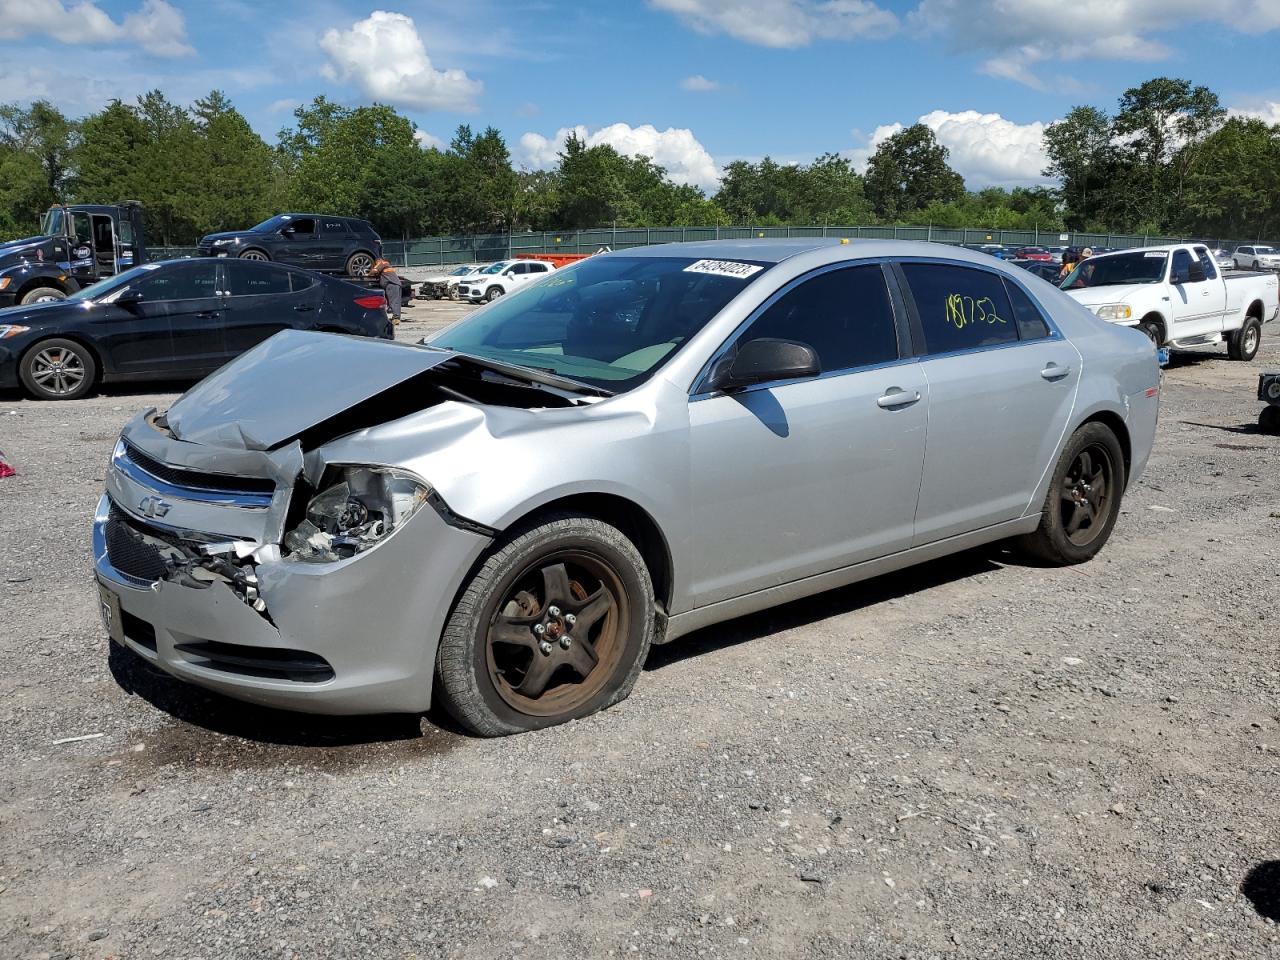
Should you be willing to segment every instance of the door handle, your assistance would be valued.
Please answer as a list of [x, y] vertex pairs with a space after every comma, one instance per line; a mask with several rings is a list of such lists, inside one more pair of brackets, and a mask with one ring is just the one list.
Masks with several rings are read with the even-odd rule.
[[891, 387], [876, 401], [878, 406], [884, 409], [890, 409], [917, 403], [921, 398], [920, 391], [908, 392], [896, 387]]
[[210, 311], [198, 311], [195, 315], [200, 318], [215, 318], [221, 315], [221, 310], [212, 310]]
[[314, 311], [315, 307], [308, 305], [299, 305], [292, 308], [298, 312], [309, 312]]
[[1061, 366], [1052, 362], [1040, 371], [1040, 375], [1047, 380], [1057, 380], [1069, 375], [1071, 371], [1070, 366]]

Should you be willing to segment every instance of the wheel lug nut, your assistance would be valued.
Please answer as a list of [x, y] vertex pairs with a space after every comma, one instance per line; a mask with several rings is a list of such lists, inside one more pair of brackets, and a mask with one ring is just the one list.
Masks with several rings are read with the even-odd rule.
[[548, 614], [552, 617], [556, 617], [560, 616], [561, 610], [556, 606], [553, 605], [548, 608]]
[[538, 635], [544, 634], [546, 628], [544, 624], [538, 623], [533, 626], [533, 632]]
[[567, 625], [572, 626], [576, 623], [576, 616], [570, 613], [565, 615], [564, 620]]
[[552, 651], [552, 645], [548, 642], [544, 641], [539, 644], [539, 651], [544, 655], [549, 655]]
[[560, 647], [565, 650], [569, 649], [571, 645], [571, 638], [567, 635], [565, 635], [560, 638], [559, 643]]

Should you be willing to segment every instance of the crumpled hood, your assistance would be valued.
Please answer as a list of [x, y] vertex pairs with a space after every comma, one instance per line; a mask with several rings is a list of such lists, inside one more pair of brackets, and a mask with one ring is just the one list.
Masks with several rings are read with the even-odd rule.
[[450, 359], [450, 354], [407, 344], [333, 334], [290, 330], [279, 333], [212, 374], [173, 403], [165, 416], [171, 434], [181, 441], [260, 451], [273, 449], [362, 402]]
[[1147, 284], [1124, 284], [1065, 290], [1065, 292], [1078, 302], [1087, 307], [1094, 308], [1103, 304], [1126, 303], [1129, 297], [1153, 285]]

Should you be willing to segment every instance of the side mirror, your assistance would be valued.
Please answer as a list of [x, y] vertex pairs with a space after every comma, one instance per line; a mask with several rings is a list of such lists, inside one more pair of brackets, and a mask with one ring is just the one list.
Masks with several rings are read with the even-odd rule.
[[124, 307], [133, 307], [145, 301], [145, 298], [142, 293], [136, 290], [125, 290], [114, 302], [118, 305]]
[[1188, 278], [1189, 282], [1202, 282], [1206, 280], [1206, 273], [1202, 264], [1198, 261], [1193, 261], [1190, 266], [1188, 273]]
[[281, 229], [281, 234], [287, 236], [292, 236], [295, 232], [295, 228], [289, 226]]
[[712, 371], [707, 384], [713, 389], [727, 392], [760, 383], [817, 376], [821, 373], [821, 365], [816, 351], [809, 345], [796, 341], [768, 338], [758, 338], [742, 344], [734, 355], [724, 357]]

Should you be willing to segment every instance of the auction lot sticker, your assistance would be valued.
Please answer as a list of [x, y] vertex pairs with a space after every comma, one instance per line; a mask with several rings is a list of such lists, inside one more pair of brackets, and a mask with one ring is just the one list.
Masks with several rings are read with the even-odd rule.
[[683, 272], [690, 272], [725, 276], [743, 279], [749, 278], [763, 269], [761, 265], [742, 262], [705, 259], [694, 262], [685, 268]]

